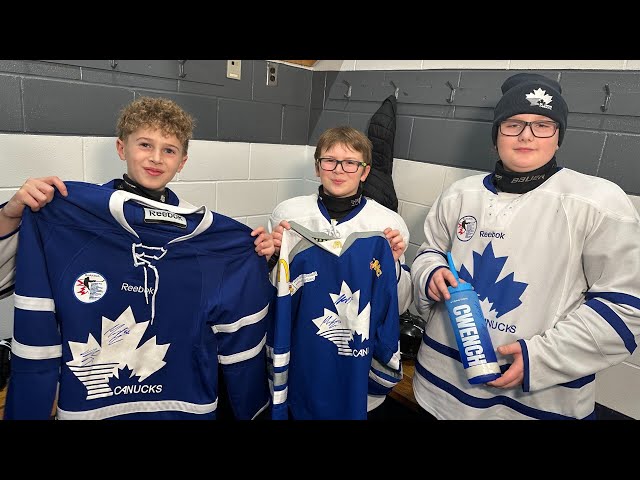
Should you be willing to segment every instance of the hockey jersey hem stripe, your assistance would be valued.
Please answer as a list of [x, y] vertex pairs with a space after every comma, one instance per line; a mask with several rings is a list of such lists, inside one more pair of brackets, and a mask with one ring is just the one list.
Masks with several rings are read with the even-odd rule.
[[217, 398], [215, 402], [207, 404], [197, 404], [189, 402], [179, 401], [174, 400], [160, 401], [132, 402], [113, 405], [86, 411], [67, 411], [58, 407], [56, 417], [61, 420], [101, 420], [117, 416], [138, 413], [151, 413], [169, 411], [178, 411], [193, 414], [206, 414], [214, 412], [217, 408]]
[[54, 300], [49, 298], [29, 297], [16, 294], [14, 296], [14, 306], [23, 310], [38, 311], [48, 311], [55, 312], [55, 305]]
[[[487, 409], [493, 406], [500, 405], [510, 408], [519, 413], [535, 419], [560, 420], [575, 420], [575, 418], [557, 413], [536, 409], [523, 404], [511, 398], [505, 396], [499, 395], [489, 398], [483, 398], [475, 397], [466, 393], [430, 372], [420, 363], [416, 360], [415, 367], [415, 373], [419, 375], [418, 380], [428, 381], [438, 388], [448, 393], [464, 404], [471, 407], [481, 409]], [[590, 414], [586, 419], [591, 417]]]
[[62, 345], [44, 346], [32, 346], [23, 344], [19, 342], [14, 338], [13, 338], [11, 346], [11, 352], [12, 354], [24, 359], [35, 360], [42, 360], [62, 357]]
[[255, 313], [241, 318], [235, 322], [228, 324], [223, 324], [211, 326], [214, 333], [232, 333], [237, 331], [241, 328], [245, 326], [257, 323], [263, 319], [267, 315], [269, 307], [268, 303], [263, 309]]
[[259, 344], [252, 348], [247, 350], [230, 355], [218, 355], [218, 360], [220, 364], [229, 364], [238, 363], [243, 361], [254, 357], [262, 351], [262, 349], [266, 342], [266, 334], [265, 334]]

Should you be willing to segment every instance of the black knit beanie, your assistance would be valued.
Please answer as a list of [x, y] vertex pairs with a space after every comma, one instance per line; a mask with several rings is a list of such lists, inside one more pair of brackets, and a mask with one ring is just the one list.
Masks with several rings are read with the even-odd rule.
[[559, 129], [558, 146], [562, 143], [567, 124], [568, 110], [567, 104], [561, 95], [562, 89], [558, 82], [542, 75], [527, 73], [519, 73], [506, 79], [501, 88], [503, 95], [495, 107], [492, 134], [493, 143], [496, 144], [499, 124], [514, 115], [523, 114], [536, 114], [546, 116], [559, 123]]

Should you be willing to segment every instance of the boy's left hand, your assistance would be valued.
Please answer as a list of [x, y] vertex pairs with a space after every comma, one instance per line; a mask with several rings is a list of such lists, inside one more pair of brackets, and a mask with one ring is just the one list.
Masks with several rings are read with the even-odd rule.
[[389, 242], [395, 260], [398, 261], [400, 257], [403, 253], [406, 248], [404, 240], [399, 230], [393, 230], [388, 226], [383, 232]]
[[488, 386], [504, 389], [514, 388], [519, 386], [523, 383], [524, 377], [524, 363], [521, 346], [519, 342], [515, 342], [507, 345], [499, 346], [496, 350], [502, 355], [513, 355], [513, 361], [510, 367], [504, 372], [500, 378], [487, 383]]

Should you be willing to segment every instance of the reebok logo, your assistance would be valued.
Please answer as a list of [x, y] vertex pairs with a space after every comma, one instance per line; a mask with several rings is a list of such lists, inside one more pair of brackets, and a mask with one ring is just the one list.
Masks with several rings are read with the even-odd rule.
[[[144, 293], [144, 289], [142, 286], [132, 285], [129, 284], [125, 282], [123, 282], [121, 286], [121, 291], [124, 291], [138, 293]], [[154, 293], [154, 289], [153, 287], [149, 287], [146, 289], [148, 294], [152, 294]]]
[[144, 208], [145, 213], [144, 220], [145, 223], [163, 223], [172, 224], [177, 226], [181, 228], [186, 228], [187, 222], [185, 217], [175, 213], [169, 211], [146, 208]]

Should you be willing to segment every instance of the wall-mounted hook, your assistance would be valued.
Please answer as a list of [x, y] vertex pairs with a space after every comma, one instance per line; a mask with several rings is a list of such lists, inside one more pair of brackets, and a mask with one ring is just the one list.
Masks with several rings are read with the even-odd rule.
[[181, 78], [185, 78], [186, 76], [186, 74], [184, 70], [184, 64], [185, 64], [187, 60], [178, 60], [179, 64], [179, 77]]
[[117, 60], [110, 60], [110, 65], [112, 69], [115, 69], [116, 68], [118, 64]]
[[348, 90], [347, 91], [344, 95], [345, 98], [350, 99], [350, 98], [352, 94], [352, 87], [350, 83], [348, 81], [344, 80], [343, 79], [343, 83], [347, 86]]
[[611, 98], [611, 94], [609, 84], [605, 84], [604, 89], [606, 95], [605, 97], [604, 104], [600, 106], [600, 108], [602, 112], [606, 112], [608, 110]]
[[456, 91], [456, 88], [452, 85], [450, 81], [447, 81], [446, 84], [451, 90], [450, 93], [449, 98], [446, 99], [446, 102], [451, 104], [452, 103], [453, 103]]
[[394, 89], [394, 95], [396, 99], [398, 99], [399, 93], [399, 87], [397, 87], [393, 81], [392, 79], [390, 82], [390, 83]]

